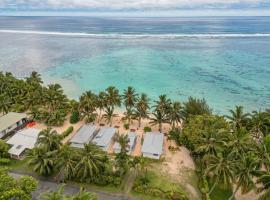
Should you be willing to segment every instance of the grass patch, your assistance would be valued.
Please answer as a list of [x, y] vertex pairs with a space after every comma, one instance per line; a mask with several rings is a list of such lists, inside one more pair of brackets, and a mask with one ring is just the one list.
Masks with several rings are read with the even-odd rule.
[[21, 171], [27, 170], [25, 171], [30, 172], [30, 170], [27, 163], [30, 160], [26, 158], [22, 160], [12, 159], [11, 158], [11, 163], [7, 166], [12, 170], [21, 170], [19, 171], [23, 170]]
[[[216, 199], [223, 200], [228, 200], [229, 198], [232, 194], [232, 188], [226, 187], [225, 186], [221, 184], [217, 184], [217, 185], [213, 191], [210, 196], [212, 200]], [[209, 183], [209, 188], [211, 188], [212, 184], [213, 183]]]
[[114, 193], [120, 192], [122, 191], [119, 185], [118, 187], [111, 185], [103, 186], [99, 186], [95, 184], [87, 183], [83, 183], [71, 181], [68, 182], [68, 183], [75, 186], [79, 187], [83, 187], [87, 189], [87, 188], [91, 189], [90, 188], [97, 191], [113, 192], [116, 192]]
[[130, 195], [136, 199], [141, 200], [165, 200], [163, 198], [159, 197], [155, 197], [139, 193], [133, 191], [129, 193], [131, 194]]
[[151, 199], [157, 200], [172, 199], [167, 196], [167, 195], [172, 194], [178, 194], [179, 198], [183, 195], [183, 196], [187, 196], [186, 194], [180, 185], [174, 181], [171, 181], [168, 176], [152, 171], [148, 171], [147, 174], [148, 181], [147, 186], [143, 186], [143, 185], [140, 181], [140, 177], [137, 177], [135, 181], [134, 187], [132, 193], [131, 193], [133, 196], [140, 197], [140, 199], [150, 200]]

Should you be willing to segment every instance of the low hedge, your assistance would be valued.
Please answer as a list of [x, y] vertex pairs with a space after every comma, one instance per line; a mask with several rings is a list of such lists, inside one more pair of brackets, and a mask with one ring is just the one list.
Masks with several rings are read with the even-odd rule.
[[64, 138], [66, 137], [73, 132], [73, 126], [69, 126], [71, 127], [68, 127], [66, 131], [65, 131], [61, 134], [63, 139]]
[[70, 118], [70, 122], [71, 124], [75, 124], [75, 123], [79, 122], [80, 119], [80, 115], [78, 111], [74, 111], [73, 113], [72, 111]]
[[0, 158], [0, 165], [9, 165], [11, 162], [11, 160], [7, 158]]
[[151, 132], [152, 131], [151, 127], [146, 126], [145, 128], [144, 126], [144, 132]]

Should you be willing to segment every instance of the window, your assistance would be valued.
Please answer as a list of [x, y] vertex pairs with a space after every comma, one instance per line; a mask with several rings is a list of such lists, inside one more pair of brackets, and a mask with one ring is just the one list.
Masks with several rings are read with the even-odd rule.
[[152, 154], [155, 156], [160, 156], [157, 154]]

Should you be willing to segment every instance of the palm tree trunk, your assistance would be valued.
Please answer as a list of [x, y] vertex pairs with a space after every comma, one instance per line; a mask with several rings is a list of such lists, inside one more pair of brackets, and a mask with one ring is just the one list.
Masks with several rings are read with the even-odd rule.
[[175, 127], [175, 121], [173, 121], [172, 124], [172, 128], [174, 131]]
[[141, 116], [139, 116], [139, 121], [138, 119], [139, 127], [140, 129], [141, 125]]
[[235, 196], [235, 195], [240, 187], [240, 184], [238, 184], [235, 190], [232, 194], [228, 200], [233, 200]]
[[101, 113], [102, 109], [99, 109], [99, 113], [98, 124], [102, 118]]
[[159, 131], [162, 132], [162, 123], [159, 123]]
[[212, 193], [216, 186], [219, 180], [219, 177], [218, 177], [215, 182], [211, 188], [208, 193], [210, 195]]

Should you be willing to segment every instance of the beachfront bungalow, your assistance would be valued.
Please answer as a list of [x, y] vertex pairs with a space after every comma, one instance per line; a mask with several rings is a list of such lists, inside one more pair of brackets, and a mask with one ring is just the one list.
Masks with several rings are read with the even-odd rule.
[[101, 127], [97, 135], [96, 136], [92, 141], [92, 143], [100, 147], [105, 151], [108, 151], [109, 147], [112, 142], [112, 138], [113, 138], [116, 132], [116, 130], [115, 128]]
[[[134, 132], [130, 132], [128, 135], [129, 142], [128, 144], [127, 151], [129, 152], [126, 152], [130, 155], [132, 152], [136, 144], [137, 134]], [[121, 147], [119, 143], [117, 142], [116, 141], [113, 147], [114, 152], [116, 153], [120, 153], [121, 149]]]
[[146, 157], [154, 159], [159, 159], [163, 152], [163, 148], [164, 136], [162, 133], [158, 132], [147, 132], [144, 138], [143, 145], [141, 151], [143, 155], [143, 157]]
[[99, 128], [96, 126], [89, 124], [85, 124], [87, 125], [84, 125], [78, 130], [76, 134], [70, 141], [72, 147], [81, 148], [85, 147], [84, 146], [84, 144], [89, 144], [91, 142], [98, 132]]
[[27, 120], [27, 115], [23, 113], [19, 113], [11, 112], [9, 113], [4, 115], [0, 117], [0, 138], [2, 138], [13, 131], [14, 131], [22, 126], [26, 124]]
[[38, 138], [38, 136], [41, 131], [37, 129], [31, 128], [27, 128], [29, 129], [26, 129], [19, 131], [6, 142], [7, 144], [11, 145], [11, 147], [8, 152], [11, 156], [12, 157], [19, 159], [21, 158], [26, 149], [32, 149], [34, 148]]

